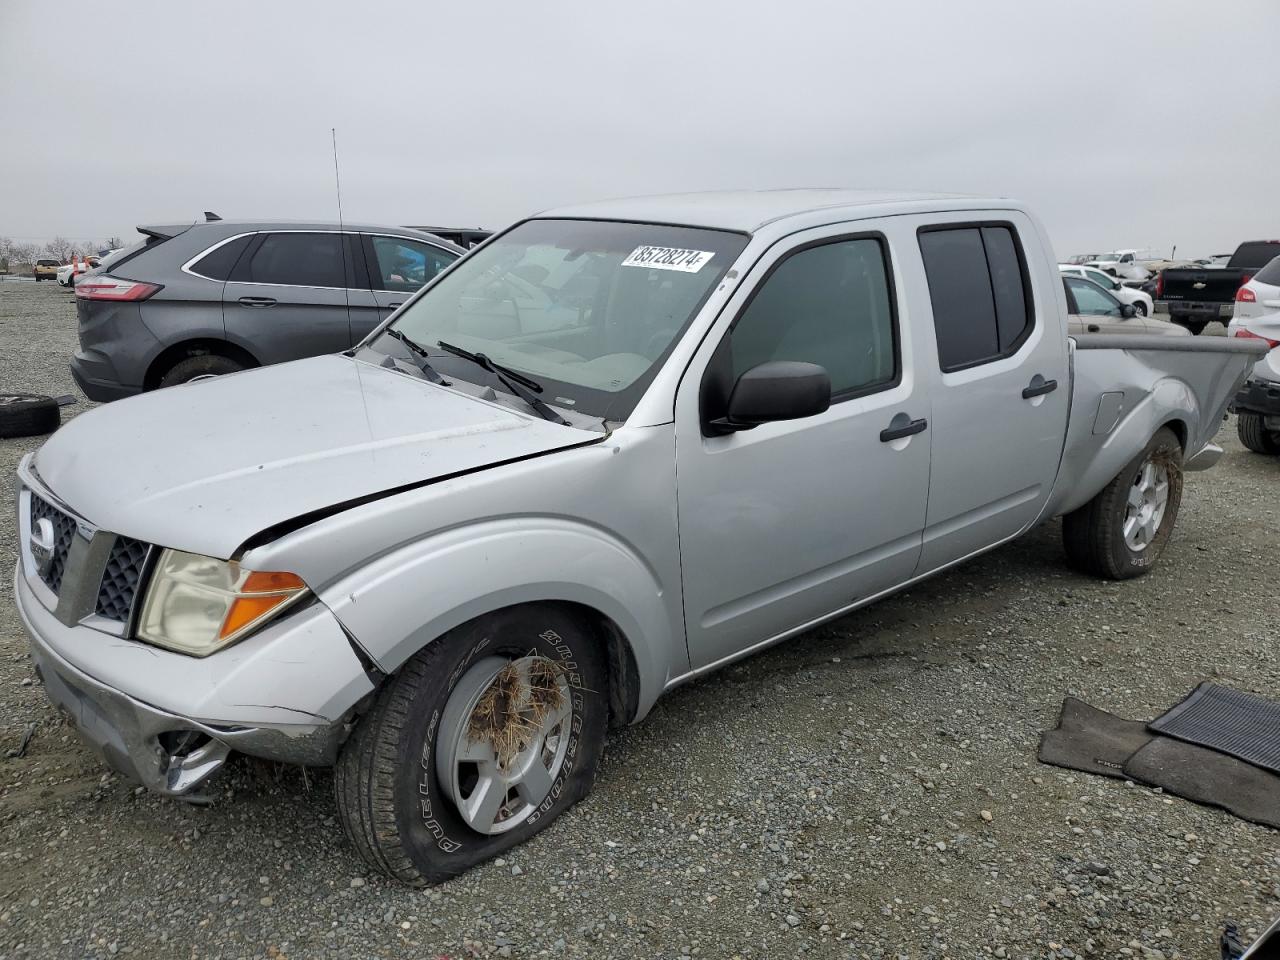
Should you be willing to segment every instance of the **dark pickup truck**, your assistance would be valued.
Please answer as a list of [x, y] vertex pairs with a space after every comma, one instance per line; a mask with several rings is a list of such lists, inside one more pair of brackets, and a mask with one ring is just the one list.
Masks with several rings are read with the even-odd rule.
[[1167, 308], [1171, 321], [1185, 326], [1194, 334], [1200, 334], [1209, 321], [1218, 320], [1228, 323], [1232, 315], [1235, 296], [1240, 287], [1280, 252], [1280, 240], [1247, 241], [1238, 247], [1224, 268], [1170, 268], [1163, 271], [1158, 278], [1154, 297], [1157, 310], [1162, 306]]

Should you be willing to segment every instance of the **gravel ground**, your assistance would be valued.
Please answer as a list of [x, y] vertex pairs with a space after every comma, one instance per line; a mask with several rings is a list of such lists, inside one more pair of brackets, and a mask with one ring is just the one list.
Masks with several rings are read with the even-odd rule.
[[[1270, 695], [1280, 688], [1280, 598], [1263, 572], [1274, 556], [1280, 463], [1242, 451], [1229, 424], [1219, 437], [1228, 453], [1215, 470], [1189, 477], [1177, 534], [1157, 573], [1126, 585], [1088, 580], [1064, 568], [1056, 523], [970, 564], [667, 696], [643, 724], [612, 735], [594, 794], [533, 842], [443, 887], [415, 892], [368, 873], [348, 849], [335, 821], [329, 773], [238, 763], [219, 801], [201, 809], [153, 797], [105, 771], [49, 706], [33, 672], [11, 597], [0, 600], [0, 957], [467, 957], [471, 956], [928, 958], [1117, 956], [1217, 958], [1216, 937], [1228, 917], [1255, 933], [1280, 912], [1280, 834], [1141, 787], [1038, 766], [1035, 747], [1068, 693], [1128, 717], [1152, 718], [1206, 678]], [[0, 385], [54, 394], [76, 391], [65, 364], [76, 343], [72, 297], [53, 284], [0, 284]], [[0, 473], [9, 499], [15, 463], [36, 441], [0, 441]], [[14, 563], [15, 533], [10, 521], [0, 526], [2, 560]], [[39, 725], [24, 758], [6, 758], [32, 721]]]

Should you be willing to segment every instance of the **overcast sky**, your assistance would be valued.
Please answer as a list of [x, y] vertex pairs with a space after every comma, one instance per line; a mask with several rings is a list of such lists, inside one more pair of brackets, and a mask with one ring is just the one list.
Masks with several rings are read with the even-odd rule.
[[705, 189], [798, 186], [886, 187], [1013, 196], [1030, 203], [1047, 224], [1058, 255], [1146, 245], [1198, 255], [1231, 250], [1240, 239], [1280, 237], [1280, 83], [1276, 71], [1280, 0], [1194, 0], [851, 2], [666, 0], [562, 2], [326, 2], [96, 3], [0, 0], [0, 234], [19, 238], [132, 236], [136, 223], [191, 219], [207, 208], [228, 217], [337, 218], [329, 128], [337, 127], [345, 217], [354, 221], [496, 227], [549, 206], [621, 195]]

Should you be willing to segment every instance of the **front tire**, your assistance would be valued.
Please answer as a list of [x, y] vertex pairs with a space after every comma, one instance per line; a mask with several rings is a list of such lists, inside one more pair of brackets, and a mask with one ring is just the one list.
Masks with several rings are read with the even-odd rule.
[[1237, 416], [1237, 433], [1242, 444], [1252, 452], [1267, 455], [1280, 455], [1280, 437], [1266, 428], [1264, 417], [1256, 412], [1240, 411]]
[[1133, 303], [1137, 315], [1144, 318], [1148, 316], [1148, 310], [1145, 303], [1142, 301], [1136, 301]]
[[601, 647], [577, 619], [555, 604], [529, 604], [487, 615], [451, 631], [413, 656], [382, 689], [342, 750], [335, 769], [335, 793], [344, 831], [360, 856], [372, 867], [415, 887], [445, 881], [525, 841], [589, 793], [603, 748], [608, 717], [608, 675]]
[[1105, 579], [1128, 579], [1148, 573], [1163, 552], [1175, 526], [1183, 487], [1182, 451], [1176, 435], [1168, 427], [1162, 427], [1143, 450], [1091, 501], [1063, 518], [1064, 545], [1069, 563], [1078, 570]]

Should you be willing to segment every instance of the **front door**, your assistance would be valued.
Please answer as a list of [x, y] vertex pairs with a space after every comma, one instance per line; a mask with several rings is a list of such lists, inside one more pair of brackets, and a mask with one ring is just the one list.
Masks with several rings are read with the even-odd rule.
[[928, 297], [917, 317], [922, 326], [932, 326], [936, 348], [931, 436], [931, 480], [920, 572], [932, 570], [1018, 534], [1036, 519], [1048, 498], [1062, 452], [1070, 394], [1066, 333], [1062, 326], [1063, 282], [1056, 268], [1046, 268], [1044, 255], [1028, 259], [1023, 245], [1039, 244], [1037, 231], [1023, 214], [1003, 212], [973, 223], [973, 214], [912, 218], [905, 222], [916, 228]]
[[369, 234], [364, 236], [363, 247], [373, 293], [378, 305], [377, 318], [358, 329], [353, 327], [353, 338], [358, 342], [418, 290], [455, 261], [459, 255], [451, 250], [413, 239], [386, 235]]
[[[811, 231], [783, 240], [764, 255], [728, 306], [695, 356], [676, 398], [676, 439], [679, 522], [687, 634], [692, 666], [700, 669], [798, 629], [909, 579], [917, 564], [924, 521], [929, 470], [929, 397], [912, 368], [918, 348], [901, 322], [889, 238], [875, 222]], [[772, 360], [809, 361], [828, 369], [833, 391], [830, 409], [819, 415], [716, 436], [706, 425], [722, 415], [733, 383], [746, 370]]]

